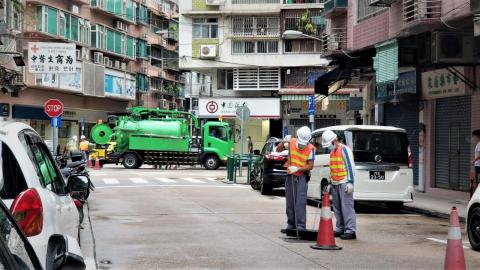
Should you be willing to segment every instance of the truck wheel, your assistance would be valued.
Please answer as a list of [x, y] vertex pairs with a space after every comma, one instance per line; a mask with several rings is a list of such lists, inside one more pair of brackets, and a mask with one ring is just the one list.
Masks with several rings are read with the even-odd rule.
[[135, 169], [139, 168], [139, 164], [141, 167], [141, 163], [137, 155], [132, 153], [127, 153], [123, 158], [123, 166], [128, 169]]
[[213, 155], [209, 155], [204, 158], [204, 165], [207, 170], [216, 170], [220, 166], [220, 162], [217, 156]]

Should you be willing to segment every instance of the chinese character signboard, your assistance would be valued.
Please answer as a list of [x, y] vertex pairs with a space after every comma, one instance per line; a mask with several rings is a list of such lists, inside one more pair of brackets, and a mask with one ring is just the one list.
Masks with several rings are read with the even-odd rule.
[[30, 42], [28, 46], [28, 64], [30, 73], [76, 73], [76, 45], [72, 43], [58, 43], [36, 42]]
[[235, 118], [237, 108], [241, 106], [247, 106], [251, 113], [249, 117], [258, 118], [280, 118], [280, 98], [199, 98], [199, 117], [204, 118], [217, 118], [221, 116], [225, 118]]
[[[432, 99], [465, 95], [466, 93], [466, 84], [446, 69], [439, 69], [422, 73], [422, 83], [423, 99]], [[465, 70], [464, 67], [455, 67], [461, 74], [465, 74]]]
[[392, 100], [395, 96], [399, 96], [403, 94], [417, 94], [417, 79], [415, 71], [406, 72], [400, 73], [398, 79], [394, 82], [377, 83], [376, 88], [375, 95], [376, 101], [381, 101], [388, 102]]

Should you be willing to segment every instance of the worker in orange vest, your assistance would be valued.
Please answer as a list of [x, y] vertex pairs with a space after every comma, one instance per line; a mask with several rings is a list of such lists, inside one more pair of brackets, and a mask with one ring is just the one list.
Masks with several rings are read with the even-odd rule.
[[330, 184], [327, 188], [332, 195], [333, 209], [336, 219], [335, 237], [339, 237], [344, 240], [349, 240], [356, 239], [356, 215], [354, 207], [354, 201], [353, 197], [354, 187], [354, 169], [355, 167], [353, 154], [349, 147], [340, 143], [336, 134], [330, 130], [326, 130], [322, 135], [322, 147], [330, 149]]
[[[307, 176], [313, 167], [315, 156], [315, 150], [313, 145], [309, 143], [311, 136], [311, 129], [305, 126], [298, 130], [296, 138], [293, 138], [289, 135], [286, 136], [281, 143], [277, 146], [276, 151], [281, 152], [288, 148], [289, 152], [289, 158], [286, 165], [287, 167], [287, 176], [285, 184], [286, 211], [287, 217], [287, 229], [296, 229], [298, 231], [306, 229], [306, 215], [307, 193], [308, 186], [307, 183]], [[286, 230], [282, 230], [283, 234]]]
[[82, 136], [81, 134], [81, 140], [79, 145], [79, 149], [82, 153], [82, 157], [84, 161], [87, 161], [89, 154], [89, 149], [90, 143], [83, 134]]

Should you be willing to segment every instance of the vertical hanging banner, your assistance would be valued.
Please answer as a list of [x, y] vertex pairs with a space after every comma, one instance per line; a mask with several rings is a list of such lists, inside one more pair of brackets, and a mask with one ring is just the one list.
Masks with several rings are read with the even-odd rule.
[[60, 43], [38, 42], [29, 42], [28, 47], [28, 71], [31, 73], [76, 73], [76, 45], [73, 43]]

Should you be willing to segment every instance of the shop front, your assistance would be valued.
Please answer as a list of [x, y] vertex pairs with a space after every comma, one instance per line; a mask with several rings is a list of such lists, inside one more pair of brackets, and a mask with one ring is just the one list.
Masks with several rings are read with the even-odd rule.
[[254, 149], [261, 149], [268, 138], [272, 136], [279, 136], [271, 133], [275, 130], [270, 127], [281, 118], [280, 107], [280, 98], [199, 98], [199, 118], [205, 121], [216, 119], [221, 119], [230, 123], [236, 137], [235, 152], [239, 153], [241, 149], [240, 138], [240, 121], [236, 115], [236, 108], [240, 106], [244, 106], [248, 107], [250, 111], [250, 115], [249, 119], [245, 121], [244, 136], [244, 152], [247, 153], [247, 136], [251, 136], [254, 145]]

